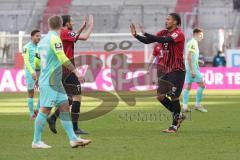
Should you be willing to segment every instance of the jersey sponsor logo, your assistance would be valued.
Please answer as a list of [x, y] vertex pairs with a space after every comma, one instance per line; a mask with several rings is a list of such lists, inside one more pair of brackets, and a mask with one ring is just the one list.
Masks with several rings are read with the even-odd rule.
[[63, 49], [62, 44], [63, 43], [58, 42], [60, 43], [55, 43], [55, 49], [58, 50], [62, 50]]
[[40, 59], [40, 54], [39, 53], [35, 53], [35, 57], [39, 59]]
[[178, 34], [176, 33], [174, 33], [170, 36], [174, 39], [177, 38]]
[[168, 50], [168, 43], [163, 43], [163, 48], [164, 50]]
[[76, 35], [76, 33], [75, 32], [71, 32], [68, 34], [72, 37], [75, 37]]

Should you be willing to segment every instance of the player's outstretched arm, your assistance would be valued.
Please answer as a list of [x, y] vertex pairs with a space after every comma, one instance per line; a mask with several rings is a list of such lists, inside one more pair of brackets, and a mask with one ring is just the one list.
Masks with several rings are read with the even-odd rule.
[[144, 33], [144, 37], [145, 36], [152, 41], [160, 43], [166, 43], [173, 42], [173, 39], [170, 37], [159, 37], [148, 33]]
[[88, 20], [86, 24], [86, 28], [85, 26], [83, 33], [79, 34], [78, 38], [77, 39], [77, 40], [81, 40], [85, 41], [88, 40], [88, 39], [90, 36], [93, 30], [94, 20], [92, 15], [91, 14], [88, 18]]
[[88, 17], [84, 16], [82, 24], [78, 30], [76, 35], [75, 42], [78, 40], [80, 35], [86, 27], [87, 25], [87, 18]]
[[130, 27], [132, 36], [141, 42], [145, 44], [149, 44], [155, 42], [146, 37], [138, 35], [136, 31], [136, 28], [134, 24], [131, 24]]

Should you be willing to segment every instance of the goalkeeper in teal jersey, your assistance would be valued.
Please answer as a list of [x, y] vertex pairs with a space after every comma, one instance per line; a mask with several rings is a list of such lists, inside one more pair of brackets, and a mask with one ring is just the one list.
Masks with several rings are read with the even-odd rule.
[[33, 30], [31, 33], [31, 41], [24, 46], [23, 49], [22, 55], [23, 55], [25, 67], [25, 74], [27, 87], [28, 93], [28, 106], [31, 119], [34, 120], [37, 115], [40, 105], [39, 100], [38, 101], [37, 106], [35, 111], [34, 109], [34, 103], [33, 99], [34, 95], [34, 87], [37, 80], [37, 72], [39, 71], [40, 67], [38, 64], [36, 67], [36, 65], [39, 60], [38, 49], [37, 44], [39, 43], [41, 36], [40, 31], [38, 30]]
[[188, 41], [186, 48], [185, 60], [186, 72], [185, 82], [186, 86], [185, 90], [183, 92], [183, 111], [186, 112], [188, 111], [188, 107], [189, 93], [191, 88], [191, 84], [195, 81], [198, 85], [197, 93], [196, 94], [196, 98], [195, 109], [200, 111], [203, 112], [207, 112], [207, 111], [201, 104], [202, 99], [203, 95], [203, 91], [205, 87], [202, 76], [199, 70], [199, 51], [198, 42], [200, 42], [203, 38], [203, 31], [200, 29], [197, 28], [193, 30], [193, 37], [192, 39]]
[[46, 123], [47, 118], [51, 110], [54, 106], [58, 107], [60, 112], [60, 117], [62, 125], [68, 137], [70, 142], [70, 146], [74, 148], [74, 147], [83, 146], [91, 143], [91, 140], [84, 139], [77, 137], [74, 132], [72, 122], [70, 116], [69, 109], [68, 98], [65, 92], [62, 82], [62, 65], [75, 74], [79, 81], [83, 81], [83, 79], [71, 62], [65, 55], [62, 42], [59, 36], [60, 31], [62, 24], [62, 20], [60, 16], [53, 16], [48, 19], [48, 23], [50, 30], [46, 36], [39, 42], [39, 52], [41, 59], [41, 70], [39, 79], [40, 99], [40, 110], [35, 120], [34, 135], [32, 144], [32, 148], [52, 148], [41, 140], [41, 136]]

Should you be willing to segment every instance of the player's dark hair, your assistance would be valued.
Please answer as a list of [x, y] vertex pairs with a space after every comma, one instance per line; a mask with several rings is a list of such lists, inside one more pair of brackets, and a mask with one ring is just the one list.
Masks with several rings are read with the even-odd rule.
[[40, 32], [40, 30], [36, 29], [34, 30], [32, 30], [31, 35], [32, 38], [35, 34]]
[[193, 31], [193, 34], [199, 33], [203, 32], [203, 30], [199, 28], [195, 28]]
[[67, 25], [65, 24], [71, 21], [71, 16], [69, 15], [62, 15], [61, 18], [62, 16], [63, 24], [62, 23], [63, 27]]
[[177, 20], [177, 25], [180, 26], [181, 26], [181, 18], [179, 14], [174, 12], [169, 14], [176, 22]]

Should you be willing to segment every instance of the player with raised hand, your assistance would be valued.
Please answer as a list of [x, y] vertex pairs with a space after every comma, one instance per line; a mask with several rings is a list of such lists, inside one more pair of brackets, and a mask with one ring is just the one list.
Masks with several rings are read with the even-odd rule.
[[201, 101], [203, 96], [203, 91], [205, 87], [202, 76], [199, 70], [199, 51], [198, 42], [200, 42], [203, 38], [203, 32], [201, 29], [197, 28], [193, 30], [193, 38], [190, 40], [188, 42], [186, 46], [185, 62], [186, 68], [186, 76], [185, 80], [186, 86], [185, 90], [183, 92], [183, 112], [187, 112], [188, 111], [188, 107], [189, 93], [190, 92], [192, 83], [195, 82], [198, 84], [198, 89], [196, 95], [196, 100], [195, 109], [201, 112], [207, 112], [207, 110], [201, 105]]
[[[74, 32], [73, 29], [74, 24], [73, 19], [70, 15], [64, 15], [62, 16], [63, 22], [63, 26], [62, 26], [60, 35], [63, 45], [64, 51], [66, 55], [71, 61], [74, 66], [74, 44], [79, 40], [87, 40], [90, 36], [91, 33], [93, 29], [93, 17], [91, 14], [88, 18], [88, 21], [84, 16], [82, 25], [80, 27], [77, 32]], [[78, 127], [78, 122], [80, 113], [81, 101], [81, 85], [76, 76], [65, 68], [63, 68], [63, 77], [62, 81], [67, 94], [69, 98], [69, 102], [72, 107], [71, 108], [71, 112], [72, 120], [74, 131], [77, 134], [87, 134], [87, 132], [82, 130]], [[50, 129], [53, 133], [57, 133], [56, 126], [56, 122], [57, 118], [59, 115], [59, 110], [56, 110], [54, 114], [50, 117], [49, 117], [48, 121]]]
[[32, 144], [32, 148], [52, 148], [41, 140], [42, 133], [46, 123], [49, 114], [53, 106], [58, 106], [60, 113], [60, 117], [62, 125], [68, 137], [70, 142], [70, 146], [74, 148], [79, 146], [83, 146], [91, 143], [91, 140], [88, 140], [77, 137], [73, 130], [73, 128], [70, 116], [69, 109], [68, 98], [65, 92], [62, 82], [62, 64], [69, 70], [74, 73], [78, 80], [82, 80], [82, 77], [71, 62], [66, 56], [63, 49], [63, 45], [61, 40], [59, 36], [62, 23], [62, 18], [59, 16], [53, 16], [48, 19], [48, 23], [50, 30], [46, 36], [39, 42], [39, 52], [41, 59], [41, 71], [39, 79], [40, 99], [40, 103], [41, 107], [39, 112], [35, 120], [34, 131], [34, 136]]
[[[156, 42], [160, 45], [157, 46], [160, 47], [157, 52], [153, 52], [153, 56], [158, 57], [158, 91], [157, 89], [158, 94], [157, 98], [161, 104], [167, 108], [173, 114], [173, 118], [172, 125], [167, 129], [162, 132], [173, 133], [177, 132], [178, 128], [179, 128], [181, 123], [186, 117], [181, 113], [181, 108], [179, 99], [183, 87], [185, 76], [185, 69], [183, 57], [185, 39], [184, 34], [179, 27], [181, 24], [181, 19], [178, 13], [171, 13], [167, 16], [165, 24], [166, 28], [157, 33], [157, 35], [153, 35], [145, 32], [143, 26], [141, 26], [141, 30], [143, 34], [143, 36], [137, 34], [135, 25], [133, 24], [130, 26], [132, 35], [138, 40], [144, 44], [148, 44]], [[167, 93], [168, 88], [172, 88]], [[171, 96], [171, 99], [167, 98]]]
[[25, 67], [25, 74], [27, 86], [28, 94], [28, 106], [31, 120], [33, 120], [36, 118], [38, 110], [39, 110], [40, 104], [39, 99], [37, 105], [36, 110], [34, 110], [34, 103], [33, 99], [34, 95], [34, 87], [37, 80], [38, 79], [37, 72], [38, 71], [35, 65], [36, 57], [38, 57], [38, 46], [37, 46], [41, 38], [41, 35], [39, 30], [33, 30], [31, 33], [31, 41], [26, 44], [23, 48], [23, 56]]

